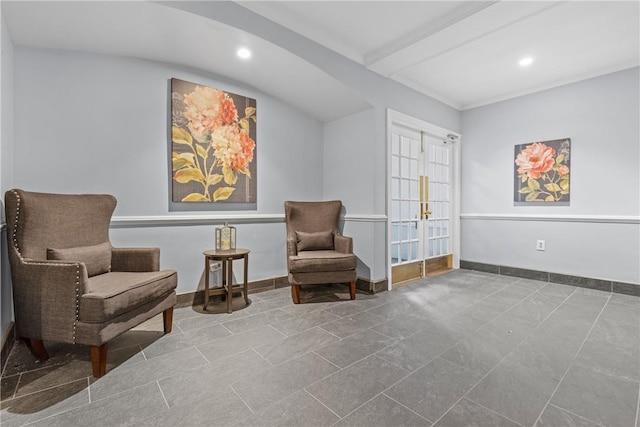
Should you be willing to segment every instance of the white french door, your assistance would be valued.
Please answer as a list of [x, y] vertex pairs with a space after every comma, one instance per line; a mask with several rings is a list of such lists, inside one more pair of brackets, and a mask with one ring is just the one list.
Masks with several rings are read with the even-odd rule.
[[423, 173], [424, 166], [422, 162], [421, 134], [410, 129], [399, 127], [395, 127], [392, 133], [391, 150], [392, 156], [391, 189], [391, 259], [392, 265], [397, 265], [413, 263], [423, 258], [424, 245], [422, 244], [423, 228], [424, 224], [420, 219], [420, 202], [419, 195], [420, 177]]
[[452, 145], [436, 138], [426, 136], [425, 141], [425, 149], [423, 154], [426, 172], [426, 177], [428, 193], [424, 197], [427, 202], [427, 222], [425, 239], [426, 249], [425, 259], [431, 259], [452, 254], [451, 233], [452, 205]]
[[391, 126], [390, 141], [391, 166], [390, 171], [390, 256], [392, 284], [424, 276], [434, 269], [441, 270], [451, 268], [455, 246], [454, 241], [454, 213], [455, 209], [454, 184], [455, 163], [454, 143], [451, 139], [393, 122]]

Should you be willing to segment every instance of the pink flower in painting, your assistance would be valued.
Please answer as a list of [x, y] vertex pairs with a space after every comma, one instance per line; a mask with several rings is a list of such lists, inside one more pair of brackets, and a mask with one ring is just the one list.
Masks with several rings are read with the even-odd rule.
[[518, 173], [521, 174], [526, 173], [529, 178], [538, 179], [544, 173], [552, 169], [555, 162], [554, 158], [555, 154], [555, 150], [542, 143], [534, 143], [528, 146], [517, 155], [515, 162], [518, 166]]
[[560, 176], [564, 176], [568, 174], [569, 174], [569, 167], [566, 165], [561, 165], [558, 169], [558, 173]]
[[184, 102], [185, 108], [184, 117], [189, 121], [188, 126], [194, 135], [198, 140], [204, 140], [209, 133], [219, 126], [230, 124], [237, 119], [237, 111], [232, 99], [224, 92], [213, 88], [197, 86], [194, 91], [188, 94], [184, 95]]
[[244, 170], [253, 159], [255, 143], [249, 136], [246, 130], [240, 130], [235, 126], [222, 126], [215, 129], [211, 136], [211, 145], [219, 162], [222, 167], [228, 167], [234, 170]]
[[254, 152], [255, 146], [255, 142], [249, 136], [248, 132], [242, 128], [240, 131], [240, 144], [242, 148], [235, 156], [232, 163], [232, 168], [238, 170], [245, 169], [248, 165], [253, 159]]

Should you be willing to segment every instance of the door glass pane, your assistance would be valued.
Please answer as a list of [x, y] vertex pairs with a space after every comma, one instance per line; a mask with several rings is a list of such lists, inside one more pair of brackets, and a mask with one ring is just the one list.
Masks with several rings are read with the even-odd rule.
[[401, 150], [401, 155], [405, 157], [409, 157], [410, 155], [410, 151], [411, 139], [407, 137], [402, 137]]
[[393, 242], [397, 242], [399, 239], [399, 226], [401, 226], [397, 223], [392, 223], [391, 226], [391, 241]]
[[419, 151], [420, 141], [419, 141], [416, 139], [412, 139], [411, 141], [411, 145], [410, 156], [413, 158], [417, 159], [419, 155]]
[[410, 247], [409, 243], [401, 243], [400, 248], [400, 260], [401, 262], [405, 262], [409, 260], [409, 253]]
[[410, 238], [413, 240], [418, 239], [418, 222], [416, 221], [412, 221], [410, 227]]
[[410, 177], [413, 179], [418, 179], [419, 173], [419, 169], [418, 160], [416, 159], [411, 159], [410, 162]]
[[392, 202], [392, 221], [396, 221], [400, 220], [400, 202], [395, 200], [393, 201]]
[[414, 180], [410, 181], [410, 198], [413, 200], [417, 200], [419, 196], [419, 185], [417, 180]]
[[416, 219], [419, 218], [419, 202], [417, 201], [411, 201], [410, 204], [411, 207], [410, 210], [411, 215], [410, 215], [412, 219]]
[[392, 244], [391, 247], [391, 255], [392, 263], [397, 263], [399, 260], [399, 244]]
[[409, 190], [410, 189], [409, 184], [409, 180], [404, 179], [402, 180], [401, 181], [401, 198], [404, 199], [408, 199], [410, 195]]
[[409, 201], [403, 201], [405, 200], [401, 201], [401, 216], [402, 220], [409, 220], [411, 217], [411, 213], [409, 207], [410, 206]]
[[405, 240], [409, 240], [409, 223], [403, 223], [401, 227], [401, 239], [407, 241]]
[[396, 199], [400, 198], [400, 180], [396, 178], [392, 178], [392, 186], [391, 184], [392, 190], [391, 189], [392, 194], [392, 199]]

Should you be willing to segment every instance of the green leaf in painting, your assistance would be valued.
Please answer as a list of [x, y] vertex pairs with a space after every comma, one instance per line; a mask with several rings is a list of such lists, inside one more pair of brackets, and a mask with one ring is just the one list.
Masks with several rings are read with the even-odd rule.
[[559, 154], [556, 158], [555, 162], [558, 166], [559, 165], [563, 162], [564, 158], [564, 154]]
[[188, 163], [186, 159], [177, 157], [173, 157], [175, 158], [172, 158], [172, 170], [175, 171], [180, 169], [188, 165]]
[[244, 119], [239, 120], [239, 123], [242, 128], [248, 132], [250, 130], [250, 126], [249, 122], [246, 118], [242, 118]]
[[251, 174], [249, 169], [247, 167], [240, 169], [239, 169], [236, 171], [245, 175], [249, 178], [251, 178]]
[[196, 149], [198, 154], [201, 158], [206, 159], [207, 157], [207, 149], [204, 148], [200, 145], [196, 145]]
[[564, 191], [568, 191], [569, 189], [569, 179], [568, 175], [567, 175], [560, 180], [559, 185], [563, 192]]
[[180, 153], [172, 152], [172, 162], [174, 171], [188, 166], [195, 167], [194, 158], [194, 154], [190, 153]]
[[536, 201], [536, 200], [540, 193], [535, 191], [530, 193], [526, 196], [525, 201], [531, 202], [532, 201]]
[[545, 198], [545, 202], [554, 202], [555, 200], [554, 196], [550, 195], [549, 195]]
[[189, 132], [181, 128], [174, 126], [172, 128], [172, 140], [174, 143], [181, 144], [191, 145], [193, 140]]
[[544, 186], [548, 191], [551, 191], [558, 192], [562, 190], [560, 186], [558, 184], [554, 183], [549, 183]]
[[212, 174], [207, 177], [207, 184], [210, 185], [215, 185], [222, 181], [223, 177], [221, 174]]
[[532, 192], [533, 190], [529, 187], [524, 187], [517, 191], [521, 194], [528, 194]]
[[184, 202], [207, 202], [208, 200], [204, 195], [196, 193], [191, 193], [183, 198], [181, 201]]
[[229, 185], [233, 185], [235, 184], [237, 180], [237, 176], [233, 169], [229, 167], [223, 167], [222, 170], [224, 178], [225, 183]]
[[220, 187], [214, 191], [213, 196], [214, 201], [225, 200], [227, 200], [232, 194], [235, 190], [235, 188], [231, 187]]
[[192, 181], [197, 181], [203, 183], [205, 182], [205, 178], [200, 170], [196, 168], [185, 168], [179, 170], [175, 173], [174, 178], [177, 182], [182, 183], [186, 183]]
[[530, 178], [528, 180], [528, 187], [535, 191], [540, 190], [540, 184], [537, 180]]
[[245, 117], [250, 117], [256, 114], [256, 108], [254, 107], [246, 107], [245, 110]]

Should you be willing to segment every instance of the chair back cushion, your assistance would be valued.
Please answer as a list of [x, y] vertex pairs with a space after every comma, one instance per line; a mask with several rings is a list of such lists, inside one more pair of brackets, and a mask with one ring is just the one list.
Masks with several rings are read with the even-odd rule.
[[288, 236], [298, 243], [299, 239], [295, 232], [312, 233], [326, 233], [339, 234], [338, 230], [340, 214], [342, 207], [341, 201], [334, 201], [303, 202], [293, 201], [285, 201], [285, 215], [287, 231]]
[[111, 271], [112, 246], [108, 241], [97, 245], [63, 249], [47, 248], [47, 259], [52, 260], [83, 262], [86, 266], [88, 277], [90, 277]]
[[308, 233], [300, 231], [295, 232], [297, 240], [297, 251], [324, 250], [334, 250], [334, 237], [332, 229], [327, 231], [321, 231], [312, 233]]
[[109, 242], [109, 224], [116, 205], [116, 198], [110, 195], [89, 194], [85, 195], [57, 194], [31, 192], [16, 189], [7, 191], [5, 199], [8, 234], [12, 235], [13, 245], [23, 259], [47, 260], [47, 249], [65, 249], [99, 245]]

